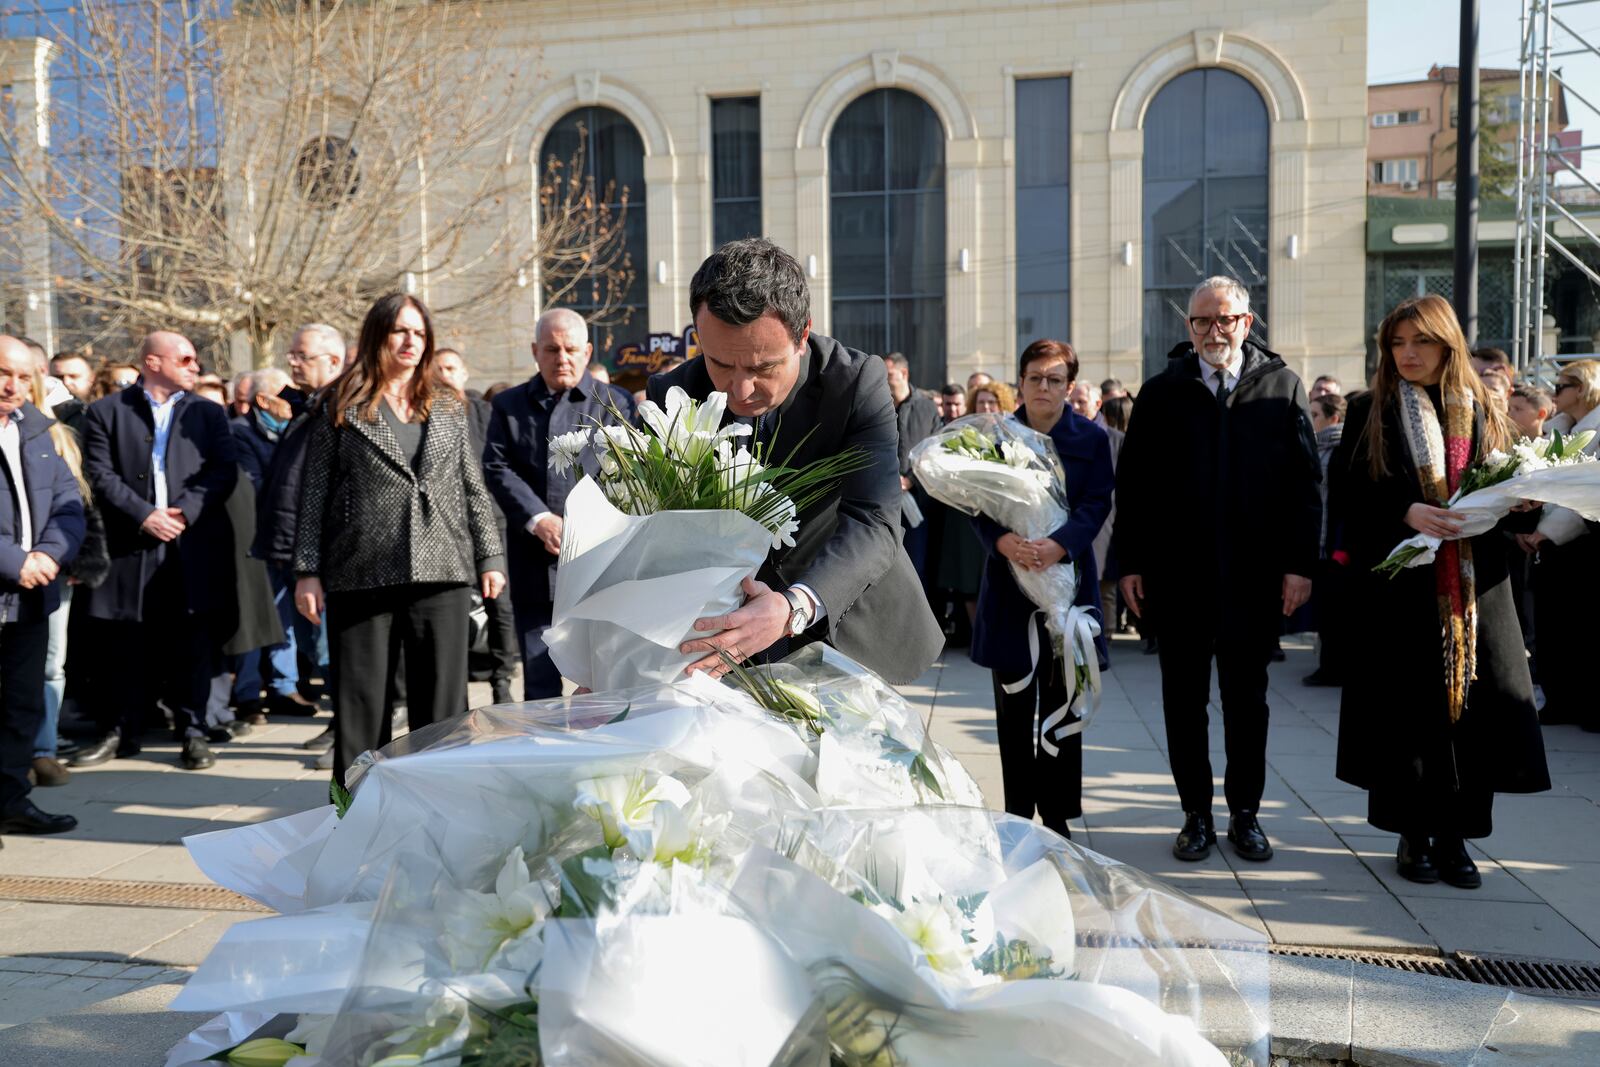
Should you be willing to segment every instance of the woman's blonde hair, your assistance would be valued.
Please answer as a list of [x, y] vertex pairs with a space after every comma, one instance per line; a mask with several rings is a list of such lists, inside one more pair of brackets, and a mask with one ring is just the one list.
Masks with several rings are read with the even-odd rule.
[[1381, 324], [1378, 338], [1379, 358], [1371, 389], [1372, 399], [1365, 435], [1370, 475], [1375, 479], [1389, 475], [1385, 454], [1383, 413], [1398, 394], [1401, 380], [1393, 352], [1396, 331], [1401, 323], [1413, 322], [1422, 337], [1440, 343], [1444, 349], [1440, 371], [1440, 386], [1448, 394], [1469, 393], [1485, 417], [1486, 439], [1478, 444], [1480, 452], [1507, 448], [1512, 437], [1508, 419], [1500, 405], [1492, 404], [1482, 383], [1471, 363], [1471, 351], [1452, 306], [1436, 293], [1404, 300], [1388, 314]]
[[1600, 406], [1600, 360], [1592, 359], [1584, 359], [1569, 363], [1561, 368], [1558, 377], [1567, 377], [1579, 383], [1580, 401], [1587, 410], [1591, 411]]
[[1014, 390], [1008, 384], [998, 381], [992, 381], [969, 388], [967, 392], [967, 414], [977, 414], [976, 398], [979, 393], [988, 392], [995, 396], [1002, 413], [1009, 414], [1016, 412], [1018, 404]]
[[92, 499], [92, 493], [83, 471], [82, 453], [76, 434], [68, 427], [56, 420], [45, 399], [44, 376], [36, 373], [32, 379], [32, 403], [50, 422], [49, 432], [56, 452], [67, 464], [77, 484], [82, 499], [87, 503]]

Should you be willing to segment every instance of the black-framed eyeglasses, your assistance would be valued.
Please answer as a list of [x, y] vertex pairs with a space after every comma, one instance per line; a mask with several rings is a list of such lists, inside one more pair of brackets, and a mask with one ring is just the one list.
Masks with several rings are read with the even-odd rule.
[[1196, 335], [1204, 335], [1209, 334], [1214, 324], [1224, 333], [1231, 332], [1240, 321], [1247, 317], [1246, 313], [1235, 315], [1203, 316], [1193, 316], [1188, 319], [1189, 326]]

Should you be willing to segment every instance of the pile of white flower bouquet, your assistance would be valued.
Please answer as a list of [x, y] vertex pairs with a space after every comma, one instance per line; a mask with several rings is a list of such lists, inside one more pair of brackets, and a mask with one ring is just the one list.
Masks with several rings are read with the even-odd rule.
[[925, 731], [919, 713], [873, 675], [828, 648], [813, 645], [785, 663], [715, 683], [704, 676], [620, 692], [485, 709], [413, 733], [359, 763], [341, 805], [187, 840], [192, 856], [211, 878], [280, 912], [231, 927], [172, 1007], [221, 1013], [172, 1050], [167, 1067], [204, 1061], [305, 1066], [746, 1065], [1208, 1065], [1267, 1061], [1267, 964], [1262, 936], [1136, 873], [1022, 820], [985, 811], [971, 777]]

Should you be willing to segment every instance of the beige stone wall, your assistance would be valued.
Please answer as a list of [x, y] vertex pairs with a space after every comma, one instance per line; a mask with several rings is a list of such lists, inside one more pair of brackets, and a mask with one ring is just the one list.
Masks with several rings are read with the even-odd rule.
[[[1090, 377], [1140, 378], [1142, 117], [1148, 99], [1171, 77], [1198, 66], [1223, 66], [1247, 77], [1262, 91], [1272, 118], [1270, 274], [1272, 345], [1303, 372], [1359, 377], [1362, 358], [1367, 101], [1365, 80], [1366, 8], [1364, 0], [1237, 0], [1035, 3], [995, 0], [687, 2], [528, 3], [496, 4], [486, 31], [523, 70], [511, 91], [526, 98], [511, 164], [530, 175], [543, 134], [570, 108], [594, 101], [625, 113], [639, 129], [647, 150], [650, 330], [682, 330], [689, 278], [710, 247], [710, 97], [760, 93], [765, 232], [807, 263], [814, 256], [813, 309], [818, 329], [829, 329], [827, 137], [835, 116], [859, 94], [887, 85], [909, 89], [932, 104], [946, 128], [948, 366], [951, 379], [977, 368], [1008, 370], [1014, 362], [1013, 88], [1016, 77], [1063, 74], [1073, 77], [1072, 337]], [[448, 337], [468, 348], [480, 382], [528, 373], [527, 344], [539, 289], [532, 278], [521, 299], [473, 323], [440, 323]], [[514, 218], [526, 218], [530, 204], [507, 205]], [[968, 249], [968, 271], [958, 269], [960, 250]]]

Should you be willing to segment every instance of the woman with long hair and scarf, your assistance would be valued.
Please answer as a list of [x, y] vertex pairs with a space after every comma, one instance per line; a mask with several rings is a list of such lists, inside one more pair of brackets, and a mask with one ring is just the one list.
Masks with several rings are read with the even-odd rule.
[[[1494, 792], [1543, 792], [1550, 784], [1526, 658], [1508, 580], [1506, 539], [1496, 529], [1478, 537], [1445, 541], [1433, 563], [1404, 570], [1392, 579], [1372, 572], [1398, 542], [1417, 533], [1451, 537], [1460, 525], [1445, 505], [1467, 469], [1492, 450], [1506, 448], [1512, 435], [1504, 415], [1488, 398], [1470, 363], [1470, 350], [1450, 304], [1435, 294], [1403, 301], [1385, 318], [1379, 333], [1379, 361], [1370, 392], [1351, 402], [1342, 439], [1329, 467], [1332, 508], [1343, 521], [1343, 546], [1350, 556], [1349, 649], [1352, 665], [1342, 697], [1337, 776], [1368, 791], [1368, 820], [1375, 828], [1399, 834], [1398, 873], [1412, 881], [1477, 888], [1482, 881], [1463, 841], [1489, 836]], [[1529, 524], [1532, 516], [1512, 514], [1503, 525]]]

